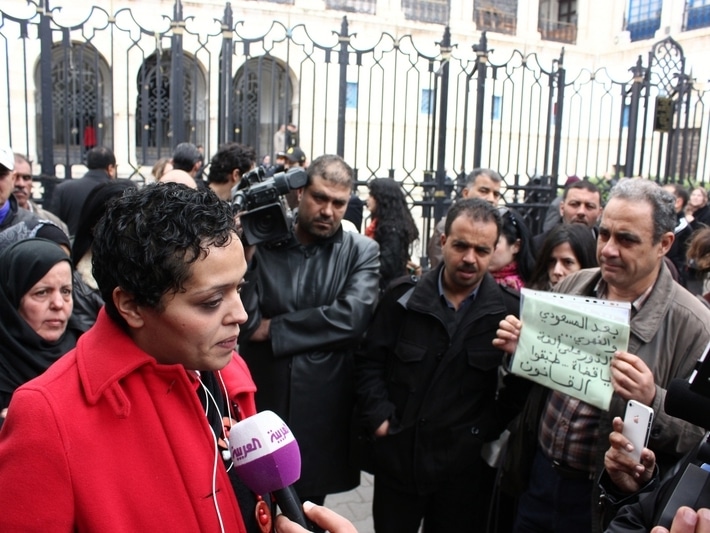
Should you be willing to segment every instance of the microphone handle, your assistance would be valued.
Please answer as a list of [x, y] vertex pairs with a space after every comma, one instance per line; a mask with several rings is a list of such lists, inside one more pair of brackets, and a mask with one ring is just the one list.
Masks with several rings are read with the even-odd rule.
[[278, 506], [283, 514], [292, 521], [309, 531], [315, 531], [315, 528], [311, 521], [307, 519], [303, 511], [301, 502], [292, 485], [276, 490], [272, 493], [276, 500]]

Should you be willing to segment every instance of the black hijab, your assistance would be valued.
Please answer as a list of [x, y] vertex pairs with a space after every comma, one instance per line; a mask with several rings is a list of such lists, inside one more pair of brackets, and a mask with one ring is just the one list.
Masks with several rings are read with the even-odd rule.
[[0, 409], [6, 407], [12, 394], [16, 388], [44, 372], [57, 359], [75, 346], [79, 334], [70, 323], [61, 338], [55, 342], [47, 342], [39, 336], [19, 314], [19, 307], [23, 296], [57, 264], [62, 261], [66, 261], [71, 265], [70, 257], [55, 243], [48, 240], [35, 238], [19, 241], [5, 249], [0, 255], [0, 344]]

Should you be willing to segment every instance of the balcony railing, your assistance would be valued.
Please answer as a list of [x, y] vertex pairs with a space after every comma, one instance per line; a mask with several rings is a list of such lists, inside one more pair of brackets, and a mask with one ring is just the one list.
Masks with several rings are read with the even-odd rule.
[[448, 24], [450, 8], [448, 0], [427, 0], [423, 1], [417, 0], [402, 0], [402, 6], [406, 19], [437, 24]]
[[491, 31], [508, 34], [515, 34], [516, 30], [516, 14], [503, 11], [499, 9], [491, 7], [476, 7], [474, 13], [474, 18], [478, 31]]
[[687, 12], [687, 17], [685, 27], [685, 31], [706, 27], [710, 27], [710, 5], [689, 8]]
[[577, 27], [576, 23], [570, 23], [546, 19], [539, 19], [538, 24], [538, 30], [541, 34], [543, 40], [553, 41], [572, 44], [576, 44], [577, 31]]
[[328, 9], [348, 12], [369, 14], [376, 15], [376, 0], [326, 0], [326, 5]]

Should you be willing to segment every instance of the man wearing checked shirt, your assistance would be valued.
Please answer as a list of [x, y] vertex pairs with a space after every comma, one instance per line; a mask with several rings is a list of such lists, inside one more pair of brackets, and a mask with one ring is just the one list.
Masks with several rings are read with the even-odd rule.
[[[687, 378], [710, 338], [710, 311], [691, 294], [674, 282], [663, 259], [673, 243], [675, 222], [674, 198], [651, 180], [626, 179], [615, 186], [602, 216], [597, 244], [599, 268], [583, 270], [565, 279], [555, 290], [567, 294], [582, 295], [631, 303], [631, 331], [628, 351], [615, 352], [611, 367], [614, 392], [609, 411], [603, 411], [565, 394], [538, 387], [528, 396], [527, 421], [519, 427], [536, 428], [536, 449], [530, 463], [516, 472], [503, 470], [502, 479], [515, 474], [529, 475], [527, 487], [520, 496], [518, 513], [514, 530], [518, 532], [585, 532], [601, 530], [596, 515], [598, 500], [596, 480], [602, 468], [613, 416], [623, 416], [627, 400], [634, 399], [654, 408], [655, 415], [648, 447], [656, 452], [661, 473], [692, 447], [703, 434], [700, 428], [665, 414], [663, 407], [667, 385], [674, 378]], [[516, 317], [509, 317], [500, 324], [495, 345], [510, 353], [516, 350], [521, 323]], [[517, 435], [512, 435], [508, 454], [525, 453], [515, 445]]]

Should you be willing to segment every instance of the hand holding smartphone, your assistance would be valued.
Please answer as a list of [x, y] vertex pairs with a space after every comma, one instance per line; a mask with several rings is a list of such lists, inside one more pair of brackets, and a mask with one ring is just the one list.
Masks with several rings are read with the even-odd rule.
[[642, 449], [647, 445], [652, 425], [654, 412], [653, 409], [635, 400], [628, 400], [623, 423], [623, 429], [622, 433], [632, 444], [635, 450], [627, 453], [639, 464]]

